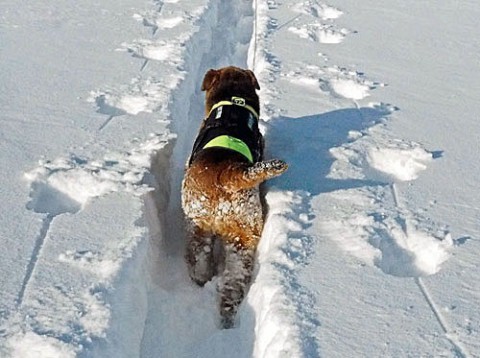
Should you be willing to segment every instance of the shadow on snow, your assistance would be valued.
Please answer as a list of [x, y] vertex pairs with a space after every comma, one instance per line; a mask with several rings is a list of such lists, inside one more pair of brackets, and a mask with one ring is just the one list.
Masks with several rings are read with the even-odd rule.
[[348, 136], [350, 131], [363, 131], [372, 126], [379, 123], [392, 112], [373, 108], [347, 108], [320, 114], [311, 115], [297, 118], [281, 117], [267, 123], [267, 130], [266, 137], [268, 157], [278, 157], [286, 161], [289, 165], [289, 170], [278, 179], [271, 180], [273, 184], [283, 190], [300, 190], [307, 191], [312, 195], [344, 189], [348, 189], [374, 185], [384, 185], [384, 183], [367, 180], [349, 179], [343, 180], [327, 178], [334, 160], [330, 153], [330, 149], [352, 141]]

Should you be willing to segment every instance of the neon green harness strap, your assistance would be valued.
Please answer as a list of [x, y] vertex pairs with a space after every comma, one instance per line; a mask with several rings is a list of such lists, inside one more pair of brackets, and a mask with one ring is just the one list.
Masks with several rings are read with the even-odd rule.
[[237, 138], [226, 135], [221, 135], [209, 141], [203, 148], [220, 147], [230, 149], [235, 151], [243, 155], [253, 164], [253, 157], [251, 152], [249, 148], [246, 143], [241, 140]]
[[248, 110], [252, 113], [257, 120], [259, 119], [259, 116], [256, 110], [251, 106], [247, 104], [246, 105], [245, 99], [244, 99], [240, 97], [232, 97], [232, 101], [221, 101], [215, 104], [211, 109], [208, 116], [207, 117], [216, 109], [222, 106], [229, 106], [234, 105], [246, 108]]

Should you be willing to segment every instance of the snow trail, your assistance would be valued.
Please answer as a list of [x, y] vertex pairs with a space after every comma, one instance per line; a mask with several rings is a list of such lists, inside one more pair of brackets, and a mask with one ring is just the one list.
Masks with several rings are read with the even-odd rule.
[[[183, 217], [180, 206], [180, 186], [184, 171], [184, 164], [187, 159], [204, 113], [203, 93], [199, 90], [205, 73], [210, 68], [216, 68], [228, 65], [247, 67], [247, 54], [252, 34], [253, 11], [250, 2], [232, 3], [211, 0], [207, 2], [195, 21], [196, 28], [187, 41], [182, 56], [184, 60], [183, 68], [188, 74], [172, 95], [173, 100], [170, 106], [172, 121], [172, 131], [179, 133], [169, 163], [170, 173], [167, 200], [156, 200], [159, 222], [150, 223], [150, 231], [155, 234], [154, 226], [162, 229], [151, 237], [154, 255], [151, 259], [151, 278], [147, 319], [142, 342], [141, 357], [168, 356], [176, 357], [199, 356], [222, 356], [228, 352], [235, 352], [238, 357], [251, 357], [253, 343], [251, 314], [242, 315], [241, 324], [242, 339], [238, 339], [239, 332], [219, 331], [218, 326], [218, 310], [216, 300], [215, 282], [209, 283], [201, 289], [189, 281], [183, 256], [185, 237]], [[154, 36], [161, 36], [161, 32], [155, 32]]]
[[[162, 204], [157, 208], [161, 222], [150, 224], [151, 228], [163, 228], [157, 237], [153, 237], [154, 252], [160, 252], [160, 258], [153, 258], [151, 290], [149, 296], [149, 310], [142, 345], [141, 356], [148, 357], [160, 355], [175, 356], [221, 357], [226, 355], [238, 357], [290, 355], [288, 356], [317, 356], [319, 348], [313, 336], [318, 323], [310, 314], [309, 307], [315, 304], [309, 292], [301, 288], [294, 265], [305, 265], [308, 259], [311, 241], [302, 234], [302, 228], [307, 227], [309, 220], [304, 212], [304, 194], [295, 192], [280, 193], [267, 197], [271, 212], [267, 218], [265, 231], [258, 252], [257, 273], [253, 280], [252, 286], [238, 314], [239, 326], [231, 330], [219, 330], [215, 286], [215, 280], [202, 288], [197, 287], [189, 281], [183, 257], [184, 236], [182, 214], [179, 205], [180, 183], [183, 176], [183, 164], [188, 156], [198, 127], [199, 120], [203, 115], [203, 96], [198, 89], [206, 70], [232, 64], [237, 66], [254, 68], [264, 90], [260, 94], [262, 106], [268, 102], [269, 82], [264, 80], [277, 65], [265, 53], [264, 41], [268, 41], [265, 34], [272, 30], [272, 21], [266, 13], [268, 7], [267, 3], [254, 2], [252, 10], [249, 4], [230, 4], [211, 1], [208, 8], [197, 22], [199, 29], [191, 38], [184, 51], [185, 69], [189, 74], [175, 92], [171, 106], [173, 131], [179, 133], [170, 162], [171, 172], [168, 205]], [[284, 251], [287, 256], [277, 262], [277, 257]], [[204, 54], [199, 60], [199, 42]], [[228, 35], [227, 29], [236, 29]], [[191, 103], [188, 109], [183, 103]], [[269, 225], [277, 228], [273, 232]]]

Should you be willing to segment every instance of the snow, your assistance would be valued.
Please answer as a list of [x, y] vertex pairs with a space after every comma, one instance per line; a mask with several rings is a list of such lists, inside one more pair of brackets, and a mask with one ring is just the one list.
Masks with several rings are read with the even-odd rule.
[[357, 100], [363, 99], [369, 95], [369, 90], [368, 86], [358, 83], [350, 79], [333, 79], [330, 83], [334, 92], [346, 98]]
[[68, 345], [53, 338], [45, 337], [40, 336], [32, 332], [28, 332], [21, 336], [16, 336], [12, 337], [9, 343], [12, 354], [12, 356], [30, 358], [62, 358], [75, 357], [75, 353]]
[[[477, 21], [480, 9], [476, 3], [448, 0], [438, 4], [408, 0], [393, 4], [354, 0], [309, 1], [129, 0], [73, 3], [36, 1], [21, 5], [9, 0], [0, 5], [0, 32], [2, 39], [0, 102], [1, 223], [0, 228], [0, 357], [236, 357], [480, 357], [479, 208], [478, 120], [480, 88]], [[204, 112], [201, 83], [206, 70], [232, 64], [253, 69], [261, 85], [261, 128], [265, 135], [267, 157], [286, 160], [290, 170], [265, 185], [268, 215], [258, 251], [253, 283], [240, 309], [235, 329], [219, 330], [215, 279], [201, 289], [189, 281], [183, 257], [184, 232], [179, 193], [184, 166]]]
[[402, 181], [406, 181], [413, 180], [418, 178], [419, 173], [427, 169], [427, 165], [432, 159], [432, 154], [420, 147], [410, 149], [392, 148], [371, 148], [367, 154], [367, 162], [372, 168], [384, 173], [391, 175], [395, 180]]

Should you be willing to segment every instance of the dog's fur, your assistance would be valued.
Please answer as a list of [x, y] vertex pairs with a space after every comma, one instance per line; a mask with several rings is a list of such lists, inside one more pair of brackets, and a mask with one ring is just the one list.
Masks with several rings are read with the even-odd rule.
[[[280, 160], [260, 161], [252, 164], [241, 154], [228, 149], [215, 147], [202, 149], [187, 168], [182, 187], [182, 206], [187, 219], [190, 232], [186, 250], [186, 259], [191, 279], [199, 285], [203, 285], [215, 275], [219, 275], [218, 289], [220, 297], [220, 311], [223, 327], [227, 328], [232, 327], [238, 307], [245, 295], [252, 277], [256, 249], [262, 232], [264, 215], [259, 192], [259, 185], [264, 181], [281, 174], [287, 169], [287, 164]], [[243, 98], [259, 113], [259, 100], [255, 89], [260, 89], [256, 77], [252, 71], [231, 66], [216, 70], [210, 70], [206, 73], [202, 86], [202, 91], [206, 91], [206, 101], [205, 112], [207, 117], [212, 107], [217, 103], [235, 96]], [[222, 244], [222, 259], [218, 258], [215, 241]], [[259, 143], [263, 154], [263, 137]]]

